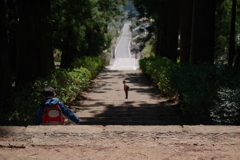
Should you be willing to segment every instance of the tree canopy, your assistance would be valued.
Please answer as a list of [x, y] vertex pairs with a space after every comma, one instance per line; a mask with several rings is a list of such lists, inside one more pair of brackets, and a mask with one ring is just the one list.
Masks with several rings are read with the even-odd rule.
[[[29, 0], [22, 1], [18, 0], [0, 0], [0, 69], [2, 74], [1, 83], [1, 94], [0, 105], [5, 107], [7, 111], [11, 106], [6, 99], [15, 91], [27, 87], [27, 83], [32, 83], [37, 79], [49, 76], [55, 68], [54, 60], [59, 59], [60, 67], [66, 69], [70, 68], [75, 59], [87, 56], [99, 56], [105, 50], [110, 48], [112, 38], [119, 33], [109, 29], [115, 27], [112, 22], [121, 22], [126, 15], [123, 12], [123, 7], [127, 2], [126, 10], [133, 10], [130, 1], [124, 0]], [[235, 0], [216, 0], [214, 1], [204, 0], [131, 0], [139, 14], [138, 18], [149, 22], [146, 26], [150, 36], [144, 39], [145, 41], [152, 40], [154, 41], [153, 49], [156, 56], [166, 57], [174, 61], [187, 62], [191, 64], [197, 64], [206, 62], [215, 63], [220, 62], [240, 68], [240, 27], [239, 10], [240, 2]], [[61, 53], [55, 56], [54, 53]]]
[[[234, 64], [238, 66], [239, 38], [239, 14], [240, 10], [237, 7], [240, 3], [235, 0], [223, 0], [211, 1], [203, 0], [171, 0], [167, 1], [163, 0], [152, 0], [148, 1], [140, 0], [133, 0], [135, 6], [140, 14], [140, 18], [144, 17], [148, 18], [151, 25], [155, 27], [154, 33], [155, 37], [155, 55], [166, 57], [175, 61], [179, 57], [181, 62], [189, 62], [193, 64], [201, 62], [206, 62], [215, 63], [223, 60], [227, 61], [231, 67]], [[179, 52], [176, 50], [180, 49]]]
[[[28, 0], [24, 1], [16, 0], [1, 0], [0, 17], [1, 31], [0, 35], [1, 39], [1, 68], [3, 77], [1, 83], [2, 96], [5, 92], [7, 97], [10, 93], [13, 84], [16, 90], [20, 90], [26, 87], [28, 83], [32, 83], [38, 78], [49, 76], [55, 67], [54, 62], [54, 54], [56, 50], [58, 50], [61, 67], [66, 69], [71, 67], [72, 62], [77, 58], [88, 56], [97, 56], [110, 47], [112, 38], [112, 34], [108, 32], [108, 26], [111, 21], [118, 19], [122, 16], [123, 6], [125, 4], [125, 0], [34, 0], [36, 1]], [[6, 101], [6, 97], [1, 97], [2, 105], [7, 107]]]

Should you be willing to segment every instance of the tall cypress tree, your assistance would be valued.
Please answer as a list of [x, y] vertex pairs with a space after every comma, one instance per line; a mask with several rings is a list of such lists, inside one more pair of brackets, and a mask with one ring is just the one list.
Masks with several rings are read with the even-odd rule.
[[191, 63], [205, 62], [209, 62], [213, 63], [214, 59], [214, 43], [215, 23], [215, 1], [203, 0], [194, 0], [193, 3], [193, 13], [192, 30], [192, 34], [191, 43], [192, 41], [190, 60]]
[[7, 35], [6, 24], [6, 20], [4, 4], [4, 0], [0, 0], [0, 70], [1, 74], [0, 83], [0, 102], [1, 112], [5, 113], [7, 112], [11, 112], [11, 106], [7, 100], [11, 95], [11, 83], [10, 70], [9, 63], [8, 44]]
[[181, 0], [180, 3], [180, 61], [183, 62], [189, 62], [190, 55], [191, 43], [191, 38], [192, 20], [192, 11], [193, 5], [192, 7], [193, 1], [191, 0]]
[[19, 2], [19, 35], [18, 40], [17, 73], [17, 86], [21, 86], [21, 85], [25, 86], [25, 83], [29, 82], [33, 82], [39, 77], [45, 77], [49, 75], [50, 71], [54, 66], [53, 61], [53, 57], [51, 39], [52, 39], [50, 21], [49, 22], [50, 10], [50, 0], [37, 0], [35, 1], [28, 0]]
[[233, 64], [233, 61], [235, 53], [235, 30], [236, 14], [236, 2], [237, 2], [236, 0], [232, 0], [232, 8], [231, 21], [230, 34], [229, 49], [228, 64], [230, 66], [234, 65]]
[[178, 50], [177, 52], [178, 44], [179, 26], [179, 0], [168, 0], [167, 3], [167, 22], [166, 26], [167, 26], [166, 46], [165, 57], [166, 57], [175, 61], [177, 61], [176, 60], [178, 56]]

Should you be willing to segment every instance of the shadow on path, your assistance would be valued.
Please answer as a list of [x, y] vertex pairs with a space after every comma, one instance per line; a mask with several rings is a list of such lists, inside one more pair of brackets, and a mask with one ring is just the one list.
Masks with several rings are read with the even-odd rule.
[[[93, 82], [91, 86], [86, 93], [86, 100], [80, 105], [76, 105], [73, 107], [77, 110], [76, 115], [82, 120], [82, 124], [93, 125], [181, 125], [184, 123], [168, 104], [167, 100], [160, 97], [160, 95], [156, 93], [154, 88], [150, 86], [150, 82], [139, 70], [133, 71], [127, 71], [107, 70], [103, 70]], [[124, 94], [122, 81], [126, 80], [128, 85], [130, 86], [129, 99], [124, 99]], [[71, 124], [71, 122], [67, 122], [66, 124]]]

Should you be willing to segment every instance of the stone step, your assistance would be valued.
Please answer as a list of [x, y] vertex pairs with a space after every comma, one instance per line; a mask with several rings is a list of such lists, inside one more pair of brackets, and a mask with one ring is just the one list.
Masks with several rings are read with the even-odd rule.
[[[137, 125], [142, 126], [146, 125], [150, 126], [155, 125], [181, 125], [181, 123], [175, 122], [175, 124], [172, 123], [172, 121], [141, 121], [143, 122], [139, 121], [81, 121], [81, 125], [104, 125], [102, 126], [111, 125]], [[66, 122], [66, 125], [70, 124]]]
[[88, 117], [93, 117], [97, 118], [102, 117], [115, 117], [128, 118], [132, 117], [130, 118], [139, 118], [143, 117], [148, 118], [148, 117], [153, 118], [157, 118], [163, 116], [172, 116], [170, 115], [175, 116], [171, 113], [160, 113], [156, 114], [144, 113], [125, 113], [127, 114], [121, 113], [102, 113], [104, 114], [98, 113], [99, 114], [95, 113], [82, 113], [77, 115], [81, 118]]
[[[203, 126], [205, 125], [189, 126], [184, 125], [182, 126], [175, 125], [167, 126], [151, 125], [145, 124], [147, 125], [108, 125], [104, 126], [100, 125], [82, 125], [48, 126], [29, 126], [25, 127], [13, 126], [0, 126], [0, 134], [1, 138], [0, 143], [0, 147], [5, 147], [18, 148], [26, 148], [30, 146], [48, 146], [52, 147], [61, 146], [61, 147], [68, 146], [82, 146], [87, 147], [94, 145], [99, 146], [100, 142], [104, 141], [103, 145], [104, 147], [115, 146], [117, 141], [118, 144], [122, 142], [125, 143], [126, 147], [131, 147], [123, 140], [132, 140], [134, 144], [138, 143], [140, 147], [144, 147], [145, 144], [150, 143], [156, 143], [156, 145], [166, 145], [168, 148], [181, 143], [184, 146], [196, 146], [201, 147], [208, 145], [212, 147], [226, 145], [230, 148], [240, 144], [240, 126]], [[220, 151], [227, 151], [220, 148], [216, 154]], [[185, 157], [180, 159], [186, 159]]]
[[155, 107], [156, 108], [151, 107], [153, 108], [148, 107], [150, 108], [138, 107], [118, 107], [120, 108], [116, 107], [107, 108], [99, 107], [84, 107], [80, 108], [76, 108], [79, 112], [83, 112], [85, 111], [89, 112], [92, 111], [99, 112], [109, 110], [111, 110], [111, 112], [115, 112], [115, 113], [117, 112], [122, 113], [120, 112], [135, 113], [147, 113], [151, 112], [158, 113], [171, 113], [171, 110], [168, 108], [161, 108]]
[[[182, 125], [178, 117], [173, 112], [170, 107], [166, 105], [164, 98], [159, 98], [159, 95], [155, 93], [155, 90], [149, 85], [144, 76], [140, 71], [115, 71], [103, 70], [93, 82], [84, 95], [85, 99], [83, 103], [77, 103], [73, 106], [72, 106], [75, 113], [81, 120], [81, 124], [86, 125]], [[128, 85], [131, 87], [131, 91], [129, 91], [129, 99], [125, 99], [125, 95], [123, 89], [123, 85], [122, 80], [126, 80]], [[67, 121], [70, 125], [75, 124]]]
[[154, 116], [156, 117], [81, 117], [81, 121], [86, 121], [99, 120], [97, 121], [101, 120], [114, 121], [149, 121], [147, 120], [162, 121], [168, 119], [177, 119], [173, 116], [171, 117], [168, 115], [164, 116], [158, 117]]
[[[171, 113], [171, 110], [169, 109], [160, 110], [156, 109], [148, 109], [150, 110], [142, 109], [134, 109], [126, 108], [122, 108], [120, 109], [109, 109], [110, 112], [111, 110], [111, 113], [116, 114], [137, 114], [135, 113], [142, 114], [149, 114], [153, 113], [156, 114], [160, 114]], [[100, 109], [101, 108], [97, 109], [89, 109], [91, 108], [84, 110], [76, 110], [80, 113], [94, 113], [98, 114], [105, 113], [107, 114], [109, 112], [105, 112], [108, 111], [109, 110]]]
[[[84, 125], [180, 125], [182, 124], [176, 117], [167, 115], [159, 117], [160, 116], [146, 117], [137, 117], [138, 115], [133, 116], [135, 117], [81, 117], [81, 124]], [[66, 122], [66, 124], [72, 123], [70, 122]], [[174, 121], [175, 123], [173, 124], [172, 122]]]

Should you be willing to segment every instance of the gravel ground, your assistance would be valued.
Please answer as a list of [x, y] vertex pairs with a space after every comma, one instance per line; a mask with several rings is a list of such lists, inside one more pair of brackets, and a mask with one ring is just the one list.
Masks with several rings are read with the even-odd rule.
[[0, 160], [20, 160], [37, 159], [42, 160], [62, 159], [97, 160], [113, 160], [118, 159], [137, 160], [141, 159], [162, 160], [238, 160], [240, 156], [240, 128], [235, 126], [156, 126], [81, 126], [74, 125], [70, 126], [65, 126], [64, 129], [60, 126], [43, 126], [13, 127], [0, 127], [1, 132], [0, 147]]

